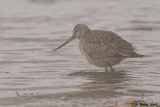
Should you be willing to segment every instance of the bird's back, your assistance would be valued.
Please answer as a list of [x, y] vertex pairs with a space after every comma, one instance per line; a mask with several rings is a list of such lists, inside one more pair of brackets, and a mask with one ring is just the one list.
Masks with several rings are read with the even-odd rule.
[[140, 55], [135, 52], [135, 49], [132, 44], [123, 39], [119, 36], [111, 31], [94, 30], [92, 30], [83, 35], [83, 36], [80, 40], [80, 47], [83, 52], [84, 53], [92, 56], [93, 57], [97, 58], [97, 57], [101, 58], [110, 57], [141, 57]]

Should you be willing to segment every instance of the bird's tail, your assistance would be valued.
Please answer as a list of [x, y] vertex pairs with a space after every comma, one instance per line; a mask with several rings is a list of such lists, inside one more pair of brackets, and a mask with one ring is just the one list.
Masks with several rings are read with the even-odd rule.
[[140, 59], [141, 58], [146, 57], [146, 55], [141, 55], [139, 54]]
[[136, 54], [132, 57], [137, 57], [141, 58], [146, 57], [146, 55]]

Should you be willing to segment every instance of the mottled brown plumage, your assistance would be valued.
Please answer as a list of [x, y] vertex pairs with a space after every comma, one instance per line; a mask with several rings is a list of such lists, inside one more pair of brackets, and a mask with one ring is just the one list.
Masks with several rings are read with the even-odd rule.
[[81, 53], [85, 56], [88, 61], [92, 64], [99, 67], [105, 67], [107, 71], [107, 67], [110, 67], [113, 72], [115, 70], [111, 67], [117, 64], [123, 60], [127, 58], [130, 58], [143, 57], [143, 55], [137, 54], [135, 51], [135, 49], [132, 44], [123, 39], [119, 36], [111, 31], [95, 30], [90, 30], [86, 25], [82, 24], [77, 24], [74, 29], [73, 32], [73, 36], [63, 44], [54, 50], [55, 51], [63, 46], [74, 39], [77, 38], [80, 40], [80, 44], [79, 45]]

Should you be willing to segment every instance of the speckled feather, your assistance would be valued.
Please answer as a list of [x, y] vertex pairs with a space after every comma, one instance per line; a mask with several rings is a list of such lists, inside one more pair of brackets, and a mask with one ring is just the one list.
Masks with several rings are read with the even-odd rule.
[[93, 57], [140, 57], [140, 55], [135, 52], [135, 49], [132, 44], [131, 44], [125, 40], [120, 37], [116, 34], [111, 31], [94, 30], [90, 30], [92, 31], [88, 31], [80, 40], [80, 45], [82, 45], [84, 52], [92, 56]]

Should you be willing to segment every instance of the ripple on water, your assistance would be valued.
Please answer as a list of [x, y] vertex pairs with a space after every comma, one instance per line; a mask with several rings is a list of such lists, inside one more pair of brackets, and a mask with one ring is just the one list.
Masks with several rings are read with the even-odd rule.
[[[160, 59], [159, 55], [160, 53], [159, 43], [160, 39], [159, 36], [160, 32], [159, 19], [159, 2], [155, 1], [137, 0], [132, 1], [124, 0], [88, 0], [86, 1], [78, 0], [13, 0], [8, 2], [7, 0], [0, 0], [0, 37], [1, 35], [0, 44], [0, 105], [13, 106], [34, 106], [34, 104], [39, 107], [49, 102], [51, 106], [55, 105], [59, 107], [72, 107], [76, 104], [81, 107], [87, 106], [96, 107], [105, 107], [109, 104], [114, 104], [115, 100], [125, 100], [129, 97], [137, 97], [141, 98], [143, 93], [143, 98], [160, 99], [159, 73], [160, 69], [159, 65]], [[147, 57], [140, 59], [127, 59], [114, 67], [117, 71], [116, 73], [110, 72], [105, 73], [103, 69], [95, 67], [89, 64], [84, 57], [82, 57], [78, 48], [78, 40], [68, 44], [63, 48], [55, 53], [50, 52], [72, 35], [72, 29], [76, 23], [85, 23], [92, 29], [112, 30], [121, 35], [121, 37], [129, 41], [135, 45], [139, 53], [146, 55]], [[61, 99], [67, 97], [68, 100], [63, 102]], [[106, 104], [98, 106], [95, 104], [103, 104], [103, 100]]]

